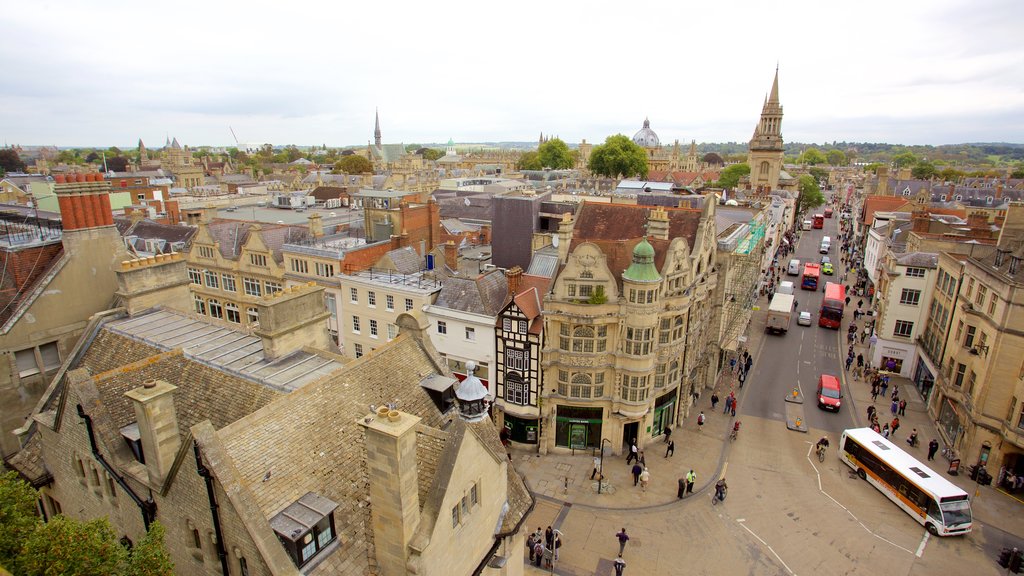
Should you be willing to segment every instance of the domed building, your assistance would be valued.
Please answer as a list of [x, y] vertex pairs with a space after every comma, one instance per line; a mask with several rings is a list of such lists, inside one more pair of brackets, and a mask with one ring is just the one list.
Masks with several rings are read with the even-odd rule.
[[690, 171], [697, 171], [700, 167], [700, 162], [696, 155], [696, 150], [695, 146], [691, 148], [690, 156], [681, 154], [678, 140], [675, 141], [674, 145], [662, 147], [659, 136], [651, 129], [649, 119], [645, 118], [642, 128], [632, 137], [632, 141], [646, 151], [648, 163], [649, 172], [667, 172], [683, 170]]
[[632, 138], [633, 142], [642, 147], [647, 148], [660, 148], [660, 140], [656, 133], [651, 129], [649, 119], [645, 118], [642, 128]]

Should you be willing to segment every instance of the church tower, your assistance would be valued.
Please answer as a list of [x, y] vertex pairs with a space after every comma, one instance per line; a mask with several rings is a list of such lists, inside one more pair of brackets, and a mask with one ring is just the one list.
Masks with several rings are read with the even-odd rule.
[[382, 144], [382, 136], [379, 121], [379, 110], [375, 110], [375, 121], [374, 140], [376, 148], [380, 148]]
[[777, 67], [771, 91], [764, 103], [760, 119], [749, 144], [748, 161], [751, 170], [750, 181], [753, 189], [762, 192], [766, 192], [777, 188], [783, 161], [783, 142], [781, 128], [783, 113], [783, 109], [779, 101], [778, 76], [778, 67]]

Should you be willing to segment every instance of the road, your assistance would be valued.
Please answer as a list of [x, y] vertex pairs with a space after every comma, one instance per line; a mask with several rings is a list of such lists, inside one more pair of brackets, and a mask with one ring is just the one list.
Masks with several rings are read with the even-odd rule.
[[[797, 288], [795, 294], [798, 305], [787, 333], [775, 336], [766, 336], [761, 351], [755, 351], [756, 363], [753, 367], [740, 408], [740, 414], [785, 422], [787, 410], [801, 410], [809, 428], [829, 431], [834, 439], [845, 429], [856, 426], [853, 417], [855, 409], [846, 398], [838, 414], [816, 408], [815, 394], [818, 377], [823, 373], [839, 375], [845, 355], [845, 347], [840, 349], [840, 338], [846, 336], [833, 330], [817, 326], [818, 313], [823, 297], [822, 291], [800, 290], [800, 276], [785, 275], [783, 279], [793, 281]], [[778, 263], [785, 270], [789, 259], [798, 258], [803, 263], [820, 261], [819, 247], [822, 237], [828, 234], [832, 239], [832, 248], [829, 255], [839, 269], [838, 218], [825, 219], [824, 229], [803, 231], [795, 252]], [[797, 385], [806, 399], [802, 406], [788, 406], [783, 398]], [[797, 311], [812, 312], [812, 326], [807, 327], [796, 324]], [[821, 282], [838, 281], [840, 269], [835, 276], [822, 275]]]

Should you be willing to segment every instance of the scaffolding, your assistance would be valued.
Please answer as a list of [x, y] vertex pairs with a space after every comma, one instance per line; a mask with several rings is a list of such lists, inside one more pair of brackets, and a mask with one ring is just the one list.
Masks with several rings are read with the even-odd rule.
[[720, 345], [723, 350], [734, 353], [741, 345], [753, 311], [757, 296], [758, 285], [762, 272], [761, 268], [765, 247], [765, 224], [761, 221], [759, 216], [736, 230], [725, 239], [720, 241], [719, 246], [729, 254], [723, 259], [727, 264], [724, 268], [725, 276], [720, 336]]

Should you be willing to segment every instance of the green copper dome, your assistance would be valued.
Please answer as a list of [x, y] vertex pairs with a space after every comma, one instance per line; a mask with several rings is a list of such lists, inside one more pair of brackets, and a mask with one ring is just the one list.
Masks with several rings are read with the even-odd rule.
[[636, 282], [659, 282], [661, 278], [655, 267], [654, 262], [655, 250], [645, 237], [635, 247], [633, 251], [632, 262], [628, 269], [623, 274], [623, 279]]

